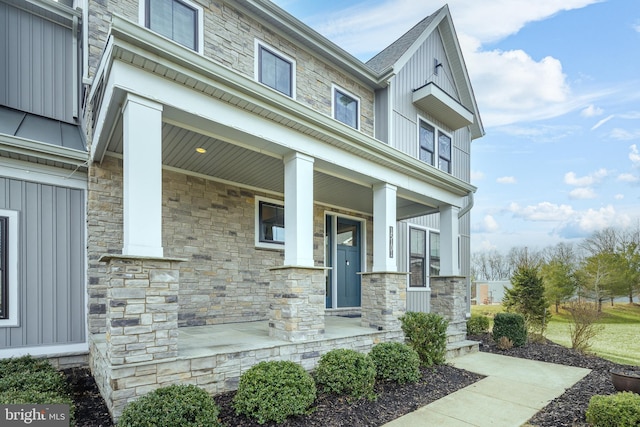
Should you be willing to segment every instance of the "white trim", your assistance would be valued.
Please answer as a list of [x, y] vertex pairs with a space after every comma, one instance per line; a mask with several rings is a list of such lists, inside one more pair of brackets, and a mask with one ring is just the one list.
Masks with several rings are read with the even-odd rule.
[[84, 172], [60, 169], [54, 167], [16, 160], [10, 160], [0, 159], [0, 176], [34, 182], [84, 190], [87, 190], [87, 174]]
[[4, 358], [19, 357], [27, 355], [36, 356], [57, 357], [79, 355], [83, 355], [89, 353], [89, 346], [87, 342], [83, 342], [85, 343], [63, 345], [41, 346], [23, 347], [9, 348], [0, 350], [0, 358]]
[[411, 251], [410, 244], [410, 229], [413, 228], [422, 230], [426, 232], [426, 238], [425, 243], [426, 247], [425, 260], [426, 264], [425, 269], [425, 281], [426, 279], [425, 287], [410, 287], [410, 274], [407, 278], [407, 291], [414, 292], [431, 292], [430, 281], [430, 266], [429, 262], [430, 258], [430, 241], [429, 237], [431, 232], [440, 233], [440, 231], [434, 228], [427, 227], [408, 222], [406, 224], [406, 262], [407, 271], [410, 271]]
[[[336, 91], [339, 91], [352, 98], [357, 102], [357, 118], [356, 116], [357, 126], [353, 129], [360, 130], [361, 128], [361, 101], [360, 97], [347, 90], [340, 86], [332, 82], [331, 89], [331, 117], [336, 120], [350, 127], [353, 127], [348, 124], [341, 121], [335, 117], [335, 99]], [[374, 107], [375, 110], [375, 104]]]
[[9, 307], [8, 319], [0, 319], [0, 327], [14, 327], [19, 326], [19, 295], [18, 277], [19, 261], [19, 248], [18, 244], [19, 240], [19, 212], [14, 210], [0, 209], [0, 216], [8, 217], [8, 240], [7, 245], [8, 255], [7, 259], [8, 277], [8, 299], [7, 303]]
[[[184, 3], [195, 10], [197, 15], [197, 44], [195, 52], [204, 55], [204, 11], [202, 7], [196, 3], [190, 0], [173, 0]], [[152, 31], [146, 24], [146, 8], [147, 0], [138, 0], [138, 21], [139, 25]], [[191, 50], [193, 50], [173, 40], [154, 31], [158, 35], [184, 48]]]
[[260, 48], [263, 48], [291, 63], [291, 98], [295, 100], [296, 98], [296, 74], [297, 69], [296, 60], [293, 58], [263, 41], [256, 38], [254, 40], [254, 77], [255, 81], [280, 94], [285, 96], [289, 96], [265, 84], [260, 81], [260, 69], [259, 52]]
[[260, 207], [260, 202], [265, 202], [275, 204], [284, 207], [284, 201], [275, 199], [268, 198], [255, 195], [254, 224], [254, 239], [256, 248], [277, 250], [281, 251], [285, 250], [285, 244], [272, 243], [264, 242], [260, 241], [260, 215], [259, 211]]

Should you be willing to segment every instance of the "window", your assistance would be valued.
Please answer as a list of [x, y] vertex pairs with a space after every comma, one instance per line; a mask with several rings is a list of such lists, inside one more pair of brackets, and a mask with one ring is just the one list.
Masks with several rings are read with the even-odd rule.
[[293, 60], [278, 52], [275, 49], [269, 48], [257, 42], [257, 78], [259, 82], [276, 90], [290, 97], [294, 97], [295, 77], [294, 72], [295, 68], [295, 64]]
[[429, 254], [429, 276], [438, 276], [440, 273], [440, 235], [435, 232], [429, 232], [429, 245], [430, 249]]
[[[447, 173], [451, 173], [452, 146], [451, 137], [419, 118], [419, 159], [433, 166], [436, 166], [436, 158], [438, 162], [437, 167]], [[437, 136], [437, 145], [436, 142], [436, 134]]]
[[341, 89], [334, 86], [333, 89], [333, 117], [337, 120], [354, 128], [359, 130], [359, 102], [358, 98]]
[[17, 286], [18, 262], [18, 212], [0, 209], [0, 327], [13, 326], [18, 326], [18, 290]]
[[415, 288], [427, 288], [426, 275], [426, 230], [410, 227], [410, 234], [409, 238], [410, 242], [410, 264], [409, 269], [410, 273], [410, 287]]
[[144, 3], [146, 7], [144, 13], [144, 22], [146, 27], [184, 46], [196, 51], [201, 51], [203, 31], [202, 30], [202, 9], [187, 0], [146, 0]]
[[285, 239], [284, 233], [285, 229], [284, 214], [284, 207], [280, 202], [269, 200], [263, 200], [257, 199], [257, 216], [256, 246], [262, 247], [282, 249]]

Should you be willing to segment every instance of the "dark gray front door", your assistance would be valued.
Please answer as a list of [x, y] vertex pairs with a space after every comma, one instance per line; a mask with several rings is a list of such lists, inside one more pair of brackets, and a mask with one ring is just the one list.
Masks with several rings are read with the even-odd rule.
[[359, 307], [361, 304], [361, 284], [359, 274], [361, 261], [360, 222], [337, 217], [337, 224], [336, 240], [337, 250], [337, 256], [335, 268], [337, 276], [337, 307]]

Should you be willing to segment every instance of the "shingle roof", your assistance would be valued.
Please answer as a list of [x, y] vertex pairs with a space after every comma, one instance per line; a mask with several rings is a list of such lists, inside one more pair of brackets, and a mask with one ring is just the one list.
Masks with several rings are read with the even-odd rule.
[[391, 66], [406, 52], [425, 30], [442, 9], [442, 7], [429, 16], [426, 17], [389, 46], [365, 63], [370, 67], [370, 68], [379, 73]]

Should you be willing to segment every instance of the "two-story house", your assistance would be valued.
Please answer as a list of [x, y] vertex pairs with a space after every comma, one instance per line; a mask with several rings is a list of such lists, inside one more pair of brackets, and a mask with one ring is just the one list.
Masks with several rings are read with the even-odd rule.
[[[338, 346], [367, 351], [375, 341], [403, 339], [398, 319], [406, 310], [439, 312], [450, 321], [450, 344], [464, 341], [469, 300], [470, 214], [475, 188], [470, 183], [470, 143], [484, 132], [448, 7], [437, 10], [365, 64], [267, 0], [143, 0], [85, 1], [73, 8], [43, 0], [0, 0], [0, 22], [14, 22], [12, 12], [62, 28], [68, 40], [36, 35], [33, 27], [4, 26], [9, 43], [1, 46], [0, 85], [23, 90], [0, 99], [0, 160], [17, 171], [0, 173], [7, 189], [23, 186], [17, 196], [0, 193], [0, 217], [4, 218], [2, 251], [5, 256], [2, 304], [15, 324], [0, 325], [4, 354], [85, 354], [113, 415], [117, 418], [127, 402], [159, 386], [179, 382], [198, 384], [213, 393], [234, 388], [241, 372], [263, 359], [289, 359], [311, 369], [324, 351]], [[28, 188], [43, 168], [50, 172], [32, 190]], [[41, 48], [35, 59], [24, 59], [24, 50]], [[22, 115], [21, 126], [10, 127], [13, 115]], [[46, 40], [65, 51], [53, 56]], [[64, 104], [51, 109], [47, 96]], [[47, 126], [61, 128], [57, 140]], [[34, 256], [26, 249], [33, 243], [38, 251]], [[69, 68], [57, 72], [56, 60]]]

